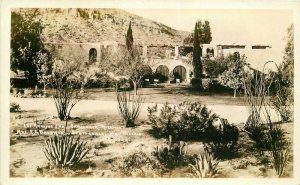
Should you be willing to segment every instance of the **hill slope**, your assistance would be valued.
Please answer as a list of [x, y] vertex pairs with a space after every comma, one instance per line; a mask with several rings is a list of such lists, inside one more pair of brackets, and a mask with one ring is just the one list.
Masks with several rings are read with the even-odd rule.
[[40, 13], [39, 17], [45, 26], [43, 33], [43, 39], [45, 42], [64, 43], [74, 43], [72, 42], [81, 43], [93, 42], [114, 41], [123, 44], [125, 43], [124, 35], [126, 34], [130, 20], [132, 22], [132, 26], [134, 41], [135, 44], [140, 45], [181, 45], [183, 40], [189, 33], [187, 32], [176, 30], [162, 24], [130, 13], [120, 9], [81, 9], [77, 8], [59, 9], [47, 8], [45, 9], [15, 9], [14, 11], [28, 12], [29, 11], [37, 11]]

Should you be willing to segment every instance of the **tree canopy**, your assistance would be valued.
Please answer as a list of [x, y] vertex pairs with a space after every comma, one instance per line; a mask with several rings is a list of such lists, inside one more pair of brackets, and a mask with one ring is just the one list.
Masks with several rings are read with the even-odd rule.
[[43, 29], [42, 23], [37, 18], [38, 14], [35, 10], [35, 12], [22, 14], [18, 12], [12, 12], [11, 17], [11, 70], [15, 72], [21, 70], [25, 72], [25, 74], [29, 81], [29, 85], [35, 85], [37, 82], [37, 66], [36, 64], [39, 59], [40, 61], [40, 56], [45, 57], [40, 53], [47, 53], [42, 42], [41, 34]]
[[232, 88], [234, 91], [234, 98], [236, 95], [236, 91], [239, 89], [243, 88], [243, 80], [245, 76], [245, 71], [244, 69], [246, 65], [247, 67], [246, 58], [244, 55], [240, 56], [241, 55], [237, 52], [236, 52], [232, 54], [230, 54], [226, 57], [224, 59], [225, 65], [226, 63], [227, 70], [225, 71], [221, 74], [220, 83], [225, 86]]

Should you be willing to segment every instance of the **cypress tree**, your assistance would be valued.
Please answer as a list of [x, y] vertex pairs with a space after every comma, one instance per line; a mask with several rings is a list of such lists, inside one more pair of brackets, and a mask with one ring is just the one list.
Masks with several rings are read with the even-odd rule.
[[131, 21], [130, 20], [128, 31], [127, 29], [127, 33], [125, 37], [126, 39], [126, 45], [128, 50], [131, 51], [133, 46], [133, 38], [131, 25]]
[[202, 74], [201, 56], [200, 38], [200, 33], [201, 33], [199, 28], [199, 24], [201, 24], [201, 22], [197, 22], [195, 25], [194, 36], [194, 40], [193, 47], [194, 45], [193, 52], [193, 61], [194, 71], [193, 69], [194, 74], [194, 78], [192, 84], [194, 88], [201, 88], [202, 86], [201, 78]]
[[210, 25], [209, 26], [209, 21], [205, 21], [204, 24], [200, 20], [196, 22], [194, 31], [193, 54], [194, 78], [192, 82], [193, 87], [196, 88], [202, 88], [202, 72], [203, 68], [201, 59], [202, 55], [202, 49], [200, 45], [203, 44], [208, 44], [212, 41]]

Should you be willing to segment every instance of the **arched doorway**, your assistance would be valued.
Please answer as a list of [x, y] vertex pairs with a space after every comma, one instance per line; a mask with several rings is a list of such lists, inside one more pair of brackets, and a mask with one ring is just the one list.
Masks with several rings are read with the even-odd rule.
[[184, 66], [178, 65], [180, 66], [176, 66], [173, 70], [173, 74], [175, 82], [177, 80], [175, 79], [179, 79], [181, 81], [179, 82], [184, 82], [186, 79], [186, 68]]
[[169, 69], [168, 67], [164, 65], [161, 65], [157, 67], [156, 70], [154, 77], [154, 78], [158, 78], [160, 82], [165, 82], [169, 79], [168, 75], [169, 77]]
[[96, 62], [97, 56], [97, 50], [95, 48], [91, 48], [89, 51], [89, 63], [91, 64], [95, 62]]
[[214, 57], [214, 49], [212, 47], [208, 47], [206, 50], [206, 54], [210, 57]]

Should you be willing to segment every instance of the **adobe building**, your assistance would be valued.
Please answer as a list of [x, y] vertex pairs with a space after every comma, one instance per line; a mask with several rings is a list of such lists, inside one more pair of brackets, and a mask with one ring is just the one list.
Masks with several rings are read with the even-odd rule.
[[[183, 83], [189, 83], [193, 77], [193, 70], [192, 59], [193, 47], [184, 45], [182, 46], [167, 46], [169, 45], [156, 46], [152, 45], [144, 46], [137, 46], [142, 59], [151, 68], [154, 73], [158, 73], [166, 77], [166, 82], [170, 82], [175, 81]], [[238, 52], [242, 55], [244, 54], [247, 58], [247, 62], [252, 66], [252, 61], [256, 62], [257, 60], [261, 65], [270, 60], [269, 58], [270, 54], [269, 50], [272, 46], [264, 45], [248, 45], [226, 44], [213, 45], [209, 44], [202, 44], [202, 56], [208, 56], [212, 59], [227, 55], [231, 53]], [[114, 41], [103, 41], [105, 42], [91, 43], [45, 43], [46, 46], [55, 46], [58, 50], [62, 48], [73, 48], [75, 53], [83, 55], [84, 61], [88, 61], [90, 64], [95, 62], [100, 64], [105, 59], [105, 55], [108, 51], [117, 54], [118, 47], [125, 47], [125, 46]]]

